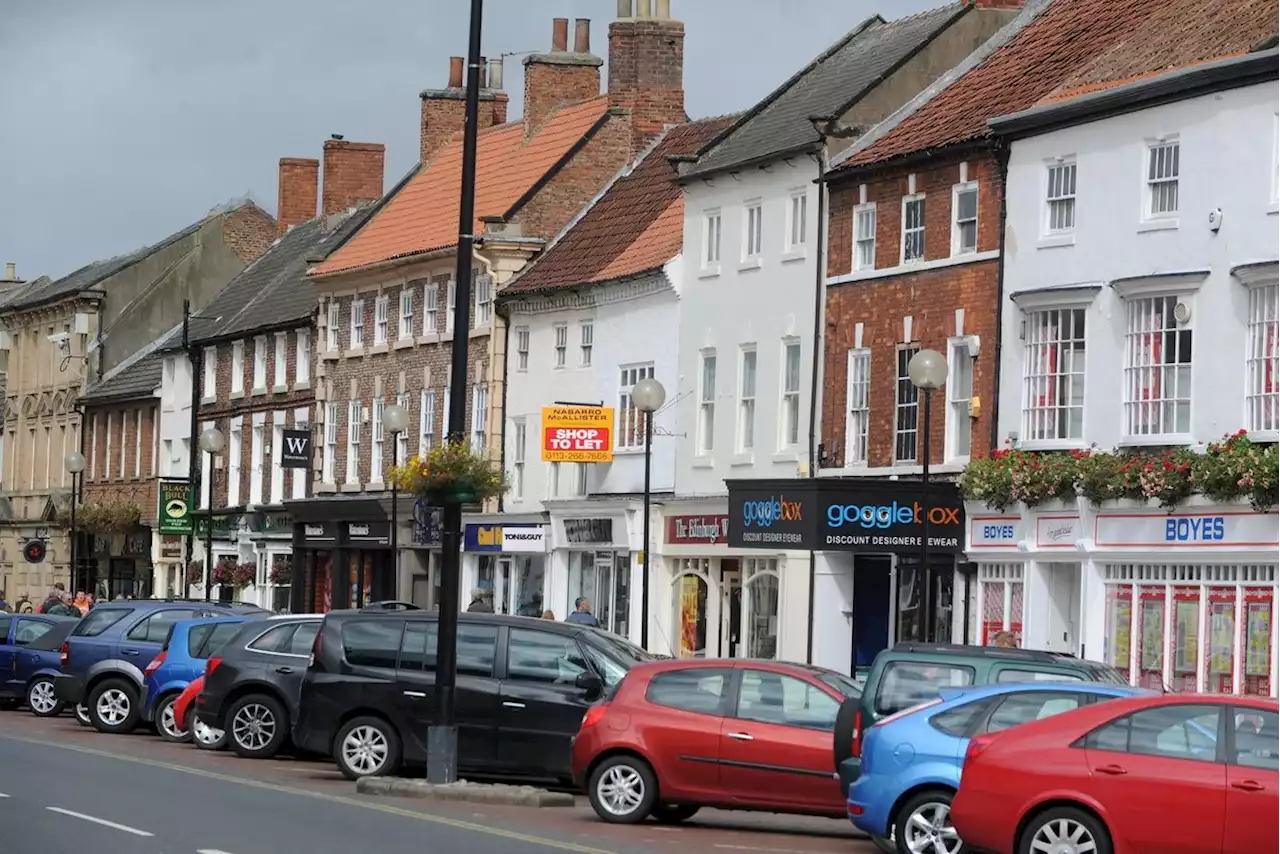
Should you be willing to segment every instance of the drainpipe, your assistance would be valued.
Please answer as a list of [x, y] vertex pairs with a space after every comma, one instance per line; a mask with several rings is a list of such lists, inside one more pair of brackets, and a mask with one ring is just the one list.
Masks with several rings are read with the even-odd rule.
[[[502, 388], [501, 396], [501, 413], [495, 430], [499, 443], [499, 464], [505, 472], [505, 408], [507, 392], [506, 375], [506, 346], [508, 341], [507, 325], [503, 317], [503, 362], [501, 371], [498, 370], [495, 338], [491, 331], [489, 341], [490, 387], [499, 376]], [[473, 247], [472, 252], [473, 259], [484, 267], [490, 279], [490, 298], [493, 303], [493, 313], [495, 318], [501, 317], [497, 309], [496, 290], [497, 284], [492, 263]], [[502, 512], [505, 495], [498, 497], [498, 511]], [[486, 417], [491, 417], [494, 409], [491, 401], [490, 411]]]
[[[816, 182], [818, 189], [815, 254], [816, 258], [814, 293], [811, 379], [809, 417], [808, 478], [816, 478], [820, 462], [818, 452], [818, 397], [820, 386], [819, 375], [822, 364], [821, 355], [825, 352], [822, 343], [822, 327], [825, 304], [826, 228], [826, 192], [825, 175], [827, 164], [827, 145], [824, 137], [820, 143], [817, 153], [818, 176]], [[806, 654], [806, 662], [813, 663], [814, 637], [814, 612], [816, 605], [816, 552], [810, 549], [808, 588], [808, 620]]]
[[991, 417], [990, 436], [990, 453], [1000, 448], [999, 424], [998, 420], [1001, 383], [1001, 370], [1004, 329], [1003, 315], [1005, 286], [1007, 208], [1007, 175], [1010, 150], [1008, 143], [997, 137], [992, 143], [993, 153], [996, 161], [1001, 198], [998, 222], [998, 249], [999, 253], [996, 289], [996, 323], [993, 363], [993, 388], [990, 406]]

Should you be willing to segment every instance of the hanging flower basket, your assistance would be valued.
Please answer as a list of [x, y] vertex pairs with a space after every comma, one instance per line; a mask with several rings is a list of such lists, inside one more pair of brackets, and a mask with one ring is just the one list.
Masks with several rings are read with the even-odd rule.
[[215, 565], [212, 574], [212, 584], [220, 586], [232, 586], [234, 583], [234, 575], [237, 567], [236, 560], [229, 558], [222, 558]]
[[284, 560], [272, 564], [269, 573], [269, 580], [272, 585], [281, 586], [291, 585], [293, 568], [291, 560]]
[[[78, 529], [91, 534], [129, 533], [139, 526], [142, 511], [137, 505], [124, 501], [91, 501], [80, 504], [76, 509], [76, 525]], [[58, 509], [57, 517], [59, 524], [69, 528], [70, 522], [70, 506]]]
[[254, 583], [256, 578], [256, 567], [253, 563], [243, 562], [236, 565], [232, 570], [232, 586], [239, 590], [244, 588]]
[[485, 455], [474, 453], [467, 442], [451, 442], [431, 450], [424, 456], [420, 455], [391, 470], [390, 477], [398, 488], [422, 498], [429, 504], [438, 506], [472, 504], [500, 496], [506, 490], [506, 480], [500, 468]]
[[202, 586], [204, 582], [204, 565], [203, 561], [196, 560], [189, 563], [186, 570], [186, 579], [188, 586]]

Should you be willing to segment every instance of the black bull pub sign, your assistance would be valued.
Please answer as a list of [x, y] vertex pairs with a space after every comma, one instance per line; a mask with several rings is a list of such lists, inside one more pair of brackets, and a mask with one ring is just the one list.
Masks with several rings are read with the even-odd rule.
[[959, 554], [964, 548], [964, 513], [960, 495], [953, 483], [931, 482], [926, 495], [919, 482], [828, 478], [801, 480], [729, 480], [729, 546], [739, 548], [806, 550], [919, 555], [927, 522], [930, 552]]

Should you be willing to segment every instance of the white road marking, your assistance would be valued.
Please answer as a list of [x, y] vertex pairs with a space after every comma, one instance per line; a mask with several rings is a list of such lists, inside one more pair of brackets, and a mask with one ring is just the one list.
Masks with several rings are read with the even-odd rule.
[[214, 849], [198, 849], [196, 854], [227, 854], [229, 853], [220, 850]]
[[73, 811], [57, 807], [49, 806], [46, 810], [70, 817], [81, 819], [95, 824], [142, 837], [154, 837], [152, 833], [104, 819]]
[[10, 795], [4, 793], [0, 793], [0, 799], [3, 799], [10, 798]]

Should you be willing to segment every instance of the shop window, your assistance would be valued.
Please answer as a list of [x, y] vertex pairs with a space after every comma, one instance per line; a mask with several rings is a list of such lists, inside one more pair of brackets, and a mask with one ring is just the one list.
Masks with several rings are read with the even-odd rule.
[[601, 628], [624, 637], [629, 637], [630, 554], [625, 552], [599, 551], [573, 553], [570, 561], [569, 582], [569, 597], [565, 607], [571, 610], [575, 601], [580, 597], [588, 600], [591, 612], [597, 619]]
[[1024, 592], [1022, 564], [980, 564], [978, 576], [981, 625], [979, 635], [981, 645], [992, 645], [996, 633], [1006, 631], [1012, 633], [1018, 646], [1022, 647]]
[[1236, 614], [1236, 592], [1234, 588], [1209, 588], [1208, 593], [1208, 618], [1207, 623], [1208, 635], [1205, 647], [1205, 670], [1208, 683], [1206, 690], [1212, 693], [1231, 694], [1234, 690], [1234, 669], [1235, 659], [1234, 650]]
[[1109, 588], [1107, 599], [1106, 662], [1114, 667], [1127, 681], [1131, 681], [1130, 673], [1131, 661], [1131, 636], [1133, 612], [1133, 589], [1131, 585], [1114, 585]]
[[538, 617], [543, 615], [543, 591], [545, 570], [542, 560], [529, 556], [478, 555], [476, 586], [478, 590], [492, 595], [494, 613]]
[[1164, 645], [1163, 640], [1166, 597], [1165, 586], [1145, 586], [1139, 589], [1138, 600], [1138, 685], [1160, 691], [1164, 686]]
[[709, 566], [709, 558], [684, 558], [674, 560], [676, 573], [673, 583], [673, 595], [675, 606], [675, 629], [673, 641], [673, 653], [679, 658], [704, 657], [707, 651], [707, 614]]
[[777, 658], [780, 587], [777, 559], [746, 559], [744, 563], [744, 590], [747, 621], [745, 625], [747, 657], [759, 659]]
[[1273, 630], [1273, 611], [1274, 599], [1273, 588], [1246, 588], [1243, 593], [1243, 618], [1241, 628], [1241, 646], [1243, 658], [1243, 678], [1242, 693], [1251, 695], [1266, 696], [1271, 694], [1271, 674], [1275, 637]]
[[1170, 686], [1173, 690], [1195, 692], [1197, 688], [1197, 670], [1199, 641], [1200, 587], [1175, 587], [1172, 591], [1171, 627], [1168, 653], [1171, 667], [1171, 678]]

